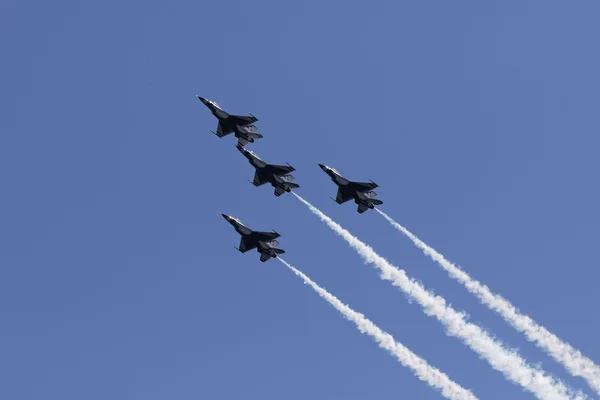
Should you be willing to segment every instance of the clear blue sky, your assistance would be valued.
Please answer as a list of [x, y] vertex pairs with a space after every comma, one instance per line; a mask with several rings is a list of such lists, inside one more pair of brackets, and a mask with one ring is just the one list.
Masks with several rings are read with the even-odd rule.
[[600, 7], [596, 1], [422, 2], [137, 1], [57, 2], [6, 0], [0, 6], [1, 79], [0, 117], [0, 398], [14, 400], [65, 399], [359, 399], [374, 398], [437, 399], [441, 397], [364, 336], [278, 262], [260, 263], [256, 253], [240, 254], [232, 248], [240, 238], [219, 214], [230, 213], [257, 230], [278, 229], [287, 260], [482, 399], [532, 399], [506, 380], [385, 281], [292, 196], [273, 197], [271, 188], [249, 185], [254, 170], [235, 149], [233, 137], [219, 139], [209, 133], [216, 121], [194, 95], [212, 98], [232, 113], [254, 113], [265, 138], [250, 146], [267, 162], [293, 164], [300, 194], [370, 244], [383, 255], [514, 347], [527, 359], [591, 394], [583, 380], [570, 378], [564, 370], [478, 302], [375, 213], [357, 214], [353, 204], [339, 206], [329, 200], [336, 188], [316, 163], [328, 164], [354, 180], [376, 180], [384, 211], [594, 360], [600, 362], [598, 269], [599, 183]]

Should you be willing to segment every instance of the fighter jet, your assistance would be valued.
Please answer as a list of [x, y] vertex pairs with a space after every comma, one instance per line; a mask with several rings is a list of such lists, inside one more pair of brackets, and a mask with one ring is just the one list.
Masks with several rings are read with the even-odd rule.
[[217, 132], [211, 131], [213, 133], [220, 138], [221, 138], [232, 133], [238, 138], [238, 144], [243, 146], [250, 142], [253, 143], [256, 139], [263, 138], [262, 134], [257, 133], [257, 127], [251, 124], [259, 120], [251, 114], [247, 116], [232, 115], [224, 111], [216, 102], [197, 96], [200, 101], [207, 106], [212, 113], [218, 120]]
[[363, 213], [368, 209], [373, 209], [375, 205], [383, 204], [382, 200], [375, 199], [376, 193], [371, 190], [379, 186], [371, 180], [369, 183], [357, 182], [353, 182], [348, 180], [342, 176], [334, 169], [322, 164], [318, 164], [323, 171], [325, 171], [338, 186], [338, 190], [336, 199], [331, 199], [340, 204], [342, 204], [352, 199], [353, 199], [358, 206], [357, 212]]
[[243, 146], [239, 145], [237, 147], [240, 152], [248, 159], [250, 163], [256, 170], [254, 178], [251, 182], [256, 187], [260, 186], [266, 183], [270, 183], [275, 188], [274, 195], [279, 196], [286, 192], [291, 192], [291, 189], [298, 188], [298, 184], [292, 182], [294, 177], [288, 174], [295, 170], [291, 165], [284, 166], [268, 164], [262, 160], [253, 152], [244, 148]]
[[256, 248], [258, 253], [260, 253], [260, 260], [264, 262], [278, 255], [286, 252], [283, 250], [276, 247], [280, 244], [276, 239], [280, 236], [277, 232], [263, 232], [253, 231], [242, 224], [238, 219], [223, 213], [222, 215], [234, 228], [241, 236], [240, 246], [237, 250], [243, 253]]

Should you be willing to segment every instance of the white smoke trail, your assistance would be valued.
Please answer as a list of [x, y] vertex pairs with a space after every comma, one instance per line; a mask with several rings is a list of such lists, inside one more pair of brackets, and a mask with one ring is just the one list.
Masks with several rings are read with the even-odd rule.
[[493, 339], [477, 325], [466, 322], [464, 313], [459, 313], [446, 303], [444, 299], [427, 291], [421, 284], [410, 279], [403, 270], [396, 268], [372, 249], [319, 210], [296, 193], [291, 192], [306, 206], [361, 255], [365, 262], [374, 264], [381, 272], [381, 278], [390, 281], [407, 295], [414, 299], [423, 307], [426, 314], [435, 317], [444, 324], [449, 334], [461, 338], [463, 342], [483, 358], [495, 369], [502, 373], [506, 378], [522, 387], [540, 399], [554, 400], [575, 398], [583, 399], [587, 397], [580, 393], [573, 393], [565, 387], [563, 383], [552, 378], [539, 369], [528, 365], [516, 351], [507, 349]]
[[357, 327], [362, 333], [366, 333], [374, 339], [382, 349], [386, 350], [396, 357], [403, 366], [410, 368], [419, 379], [425, 382], [432, 387], [439, 390], [445, 398], [453, 400], [476, 400], [477, 398], [468, 390], [455, 383], [445, 374], [436, 368], [429, 365], [426, 361], [415, 354], [403, 345], [395, 340], [393, 336], [383, 331], [361, 313], [355, 311], [348, 306], [344, 304], [337, 298], [319, 286], [304, 274], [279, 257], [278, 259], [298, 276], [324, 299], [328, 302], [349, 320], [355, 323]]
[[509, 324], [519, 331], [524, 333], [529, 341], [533, 342], [565, 367], [572, 375], [583, 377], [596, 392], [600, 394], [600, 368], [593, 361], [546, 329], [527, 316], [522, 314], [507, 300], [501, 296], [493, 293], [488, 287], [473, 279], [466, 273], [448, 260], [442, 255], [419, 239], [407, 229], [380, 210], [376, 209], [391, 225], [404, 234], [419, 248], [441, 266], [454, 279], [461, 283], [484, 304], [501, 315]]

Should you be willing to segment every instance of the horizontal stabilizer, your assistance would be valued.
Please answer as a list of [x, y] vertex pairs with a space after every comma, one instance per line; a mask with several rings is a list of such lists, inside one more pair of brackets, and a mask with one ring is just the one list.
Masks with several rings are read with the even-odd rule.
[[287, 183], [288, 187], [289, 187], [293, 189], [295, 188], [299, 188], [300, 186], [301, 185], [291, 182], [289, 182]]
[[372, 204], [376, 205], [380, 205], [384, 203], [381, 200], [377, 199], [372, 199], [370, 200]]
[[274, 248], [273, 251], [278, 254], [284, 254], [285, 252], [285, 250], [277, 248]]
[[289, 174], [284, 175], [280, 176], [280, 179], [285, 182], [293, 182], [295, 178], [291, 175]]
[[369, 205], [368, 205], [364, 203], [360, 203], [358, 206], [357, 212], [362, 214], [363, 213], [370, 208]]
[[258, 129], [255, 125], [241, 126], [237, 125], [237, 131], [241, 133], [243, 135], [247, 135], [247, 137], [252, 138], [264, 138], [262, 137], [264, 136], [259, 133], [258, 134]]
[[279, 245], [279, 241], [278, 241], [274, 239], [273, 240], [266, 242], [265, 243], [266, 246], [271, 248], [275, 248]]
[[278, 197], [285, 193], [286, 190], [282, 187], [280, 186], [278, 186], [275, 188], [274, 195]]
[[259, 130], [258, 129], [255, 125], [249, 125], [245, 126], [237, 125], [237, 129], [239, 132], [248, 133], [255, 133]]

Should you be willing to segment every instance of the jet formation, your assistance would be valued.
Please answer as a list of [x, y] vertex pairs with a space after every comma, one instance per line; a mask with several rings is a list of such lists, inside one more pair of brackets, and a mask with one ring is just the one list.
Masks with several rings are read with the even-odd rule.
[[[299, 187], [290, 173], [296, 170], [290, 164], [282, 165], [268, 164], [252, 151], [245, 148], [248, 143], [253, 143], [258, 139], [263, 138], [254, 124], [259, 119], [251, 114], [247, 116], [229, 114], [215, 102], [197, 95], [197, 98], [205, 105], [218, 120], [216, 132], [210, 131], [218, 137], [222, 138], [233, 133], [238, 141], [236, 147], [255, 169], [254, 179], [250, 182], [257, 187], [269, 183], [274, 189], [274, 195], [278, 197]], [[357, 211], [362, 214], [367, 210], [382, 204], [381, 200], [375, 198], [377, 194], [372, 190], [379, 186], [374, 182], [359, 182], [349, 181], [334, 169], [322, 164], [317, 164], [327, 174], [338, 187], [337, 194], [334, 201], [340, 204], [353, 200], [358, 206]], [[264, 262], [286, 252], [278, 247], [279, 243], [276, 239], [281, 236], [276, 232], [264, 232], [254, 231], [242, 224], [238, 219], [228, 215], [221, 214], [228, 221], [241, 236], [240, 246], [236, 249], [243, 253], [255, 249], [260, 255], [260, 260]]]

